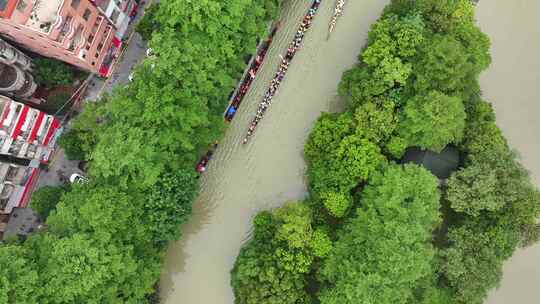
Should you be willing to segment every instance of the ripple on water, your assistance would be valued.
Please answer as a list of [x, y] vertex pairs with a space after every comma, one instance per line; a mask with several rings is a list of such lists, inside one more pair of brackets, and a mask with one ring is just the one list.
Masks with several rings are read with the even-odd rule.
[[183, 235], [181, 240], [171, 244], [166, 257], [161, 282], [163, 303], [178, 304], [232, 304], [234, 300], [230, 284], [230, 271], [240, 248], [250, 236], [252, 218], [259, 211], [279, 206], [287, 200], [299, 200], [306, 196], [304, 173], [303, 144], [314, 122], [322, 111], [332, 111], [339, 105], [336, 89], [342, 73], [356, 62], [358, 53], [365, 42], [370, 24], [377, 19], [388, 0], [355, 0], [349, 2], [346, 10], [330, 40], [326, 41], [328, 25], [335, 4], [333, 0], [323, 0], [320, 10], [306, 36], [303, 46], [295, 57], [285, 79], [255, 134], [247, 145], [241, 144], [249, 123], [278, 66], [280, 54], [284, 54], [311, 2], [306, 0], [285, 1], [280, 18], [282, 25], [254, 82], [212, 160], [207, 171], [201, 179], [201, 192], [194, 204], [193, 218], [181, 228]]

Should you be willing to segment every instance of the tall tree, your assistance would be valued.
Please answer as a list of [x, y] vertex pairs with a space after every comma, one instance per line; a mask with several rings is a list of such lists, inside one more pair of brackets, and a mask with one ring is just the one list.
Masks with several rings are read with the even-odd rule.
[[389, 167], [382, 173], [371, 178], [367, 187], [363, 190], [355, 216], [340, 233], [334, 249], [321, 267], [321, 275], [325, 287], [321, 292], [320, 300], [322, 304], [373, 303], [407, 303], [411, 298], [416, 287], [421, 279], [432, 275], [431, 261], [434, 256], [434, 251], [430, 244], [432, 230], [439, 224], [439, 195], [436, 178], [423, 168], [413, 165], [399, 166], [395, 165]]
[[417, 96], [408, 101], [403, 111], [401, 120], [399, 126], [399, 133], [400, 137], [405, 139], [409, 146], [416, 146], [435, 151], [441, 151], [448, 143], [458, 143], [462, 139], [465, 126], [465, 120], [466, 116], [463, 104], [459, 98], [448, 96], [440, 92], [432, 91], [427, 94], [422, 96]]

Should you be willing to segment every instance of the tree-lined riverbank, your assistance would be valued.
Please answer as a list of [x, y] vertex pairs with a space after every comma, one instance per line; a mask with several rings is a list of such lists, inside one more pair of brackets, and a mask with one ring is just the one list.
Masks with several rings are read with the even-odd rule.
[[230, 126], [207, 172], [202, 178], [202, 190], [195, 204], [193, 218], [182, 227], [183, 239], [170, 247], [162, 276], [162, 294], [164, 303], [218, 303], [229, 304], [234, 302], [230, 284], [230, 272], [241, 245], [250, 235], [252, 218], [258, 211], [280, 206], [284, 201], [305, 198], [303, 146], [310, 129], [321, 111], [334, 111], [341, 108], [341, 103], [337, 97], [336, 87], [344, 71], [348, 69], [356, 62], [359, 51], [365, 44], [369, 27], [379, 16], [387, 1], [371, 0], [367, 1], [349, 1], [345, 12], [330, 40], [326, 41], [328, 25], [335, 4], [331, 1], [322, 1], [321, 8], [301, 48], [289, 70], [287, 78], [274, 98], [272, 107], [259, 127], [257, 134], [247, 146], [241, 146], [242, 137], [247, 129], [248, 123], [280, 61], [278, 54], [284, 54], [311, 1], [286, 1], [280, 17], [282, 25], [253, 86], [244, 100], [241, 109]]

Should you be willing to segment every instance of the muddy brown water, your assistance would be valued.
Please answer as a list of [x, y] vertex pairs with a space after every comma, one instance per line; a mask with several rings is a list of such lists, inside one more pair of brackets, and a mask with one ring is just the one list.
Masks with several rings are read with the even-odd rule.
[[[477, 18], [482, 30], [491, 37], [493, 64], [481, 77], [481, 85], [485, 99], [493, 103], [497, 116], [497, 123], [501, 127], [511, 146], [521, 154], [522, 162], [531, 173], [532, 181], [540, 188], [540, 21], [538, 14], [540, 10], [540, 0], [517, 0], [505, 1], [481, 0], [477, 8]], [[517, 251], [511, 259], [505, 263], [502, 282], [499, 289], [491, 292], [486, 304], [540, 304], [540, 244], [531, 247]]]
[[[230, 284], [230, 272], [240, 248], [250, 236], [252, 218], [257, 212], [282, 205], [285, 201], [303, 199], [307, 193], [304, 176], [305, 165], [302, 155], [303, 145], [313, 123], [322, 111], [334, 111], [342, 108], [342, 103], [337, 97], [336, 88], [342, 73], [356, 62], [358, 53], [365, 43], [369, 26], [377, 19], [388, 0], [349, 0], [344, 14], [330, 40], [326, 42], [327, 28], [334, 5], [334, 0], [323, 0], [320, 11], [307, 35], [302, 49], [296, 57], [272, 105], [248, 146], [240, 144], [249, 122], [279, 62], [278, 54], [283, 53], [311, 1], [291, 0], [285, 3], [280, 17], [282, 24], [265, 62], [211, 163], [208, 172], [203, 176], [200, 194], [194, 205], [194, 214], [190, 221], [182, 226], [183, 238], [171, 245], [166, 256], [161, 282], [162, 302], [168, 304], [232, 304], [234, 299]], [[484, 0], [478, 5], [477, 16], [481, 27], [492, 39], [493, 64], [482, 76], [481, 83], [485, 98], [494, 104], [499, 124], [512, 146], [521, 153], [523, 162], [532, 173], [533, 181], [540, 186], [540, 161], [536, 160], [540, 152], [540, 118], [540, 19], [536, 17], [540, 9], [540, 1], [532, 0], [494, 1]], [[486, 304], [531, 304], [540, 302], [540, 244], [517, 252], [505, 265], [502, 286], [491, 294]]]
[[248, 145], [244, 147], [241, 143], [249, 122], [277, 67], [279, 60], [278, 54], [284, 53], [298, 26], [311, 3], [306, 0], [292, 0], [285, 3], [281, 14], [282, 26], [252, 87], [246, 97], [202, 180], [202, 188], [194, 206], [194, 213], [189, 222], [181, 227], [183, 238], [170, 246], [166, 257], [161, 280], [162, 302], [169, 304], [233, 304], [234, 300], [230, 284], [230, 270], [243, 243], [249, 238], [252, 218], [259, 211], [282, 205], [285, 201], [303, 199], [306, 194], [304, 172], [303, 145], [312, 125], [322, 111], [334, 111], [342, 106], [338, 99], [336, 89], [342, 73], [355, 64], [359, 52], [366, 41], [369, 26], [379, 17], [388, 0], [349, 0], [344, 15], [339, 21], [330, 39], [326, 41], [328, 24], [335, 4], [334, 0], [323, 0], [320, 10], [307, 34], [302, 48], [296, 56], [271, 106]]

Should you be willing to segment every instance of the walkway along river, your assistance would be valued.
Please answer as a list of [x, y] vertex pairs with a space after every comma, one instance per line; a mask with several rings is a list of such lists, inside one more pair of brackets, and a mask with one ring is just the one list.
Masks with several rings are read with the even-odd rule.
[[167, 255], [161, 281], [162, 299], [165, 304], [232, 304], [234, 300], [230, 284], [230, 271], [241, 246], [249, 236], [252, 218], [258, 211], [281, 205], [287, 200], [297, 200], [305, 197], [303, 145], [313, 123], [322, 111], [333, 111], [341, 108], [336, 89], [343, 72], [352, 66], [366, 40], [369, 27], [380, 15], [388, 0], [357, 0], [348, 2], [346, 12], [328, 41], [328, 24], [334, 10], [335, 1], [323, 0], [318, 14], [305, 38], [302, 51], [297, 54], [279, 91], [274, 98], [274, 103], [258, 127], [257, 136], [253, 138], [247, 146], [241, 144], [246, 128], [274, 73], [280, 59], [278, 55], [284, 53], [311, 2], [306, 0], [290, 0], [285, 2], [280, 18], [282, 23], [264, 63], [235, 118], [232, 122], [206, 173], [202, 177], [202, 189], [194, 205], [193, 218], [181, 228], [183, 234], [181, 240], [171, 245]]
[[[493, 61], [489, 70], [481, 76], [481, 85], [485, 99], [493, 103], [497, 116], [497, 121], [512, 147], [520, 152], [523, 164], [531, 171], [533, 181], [540, 189], [540, 22], [538, 15], [540, 8], [540, 0], [521, 0], [503, 1], [481, 0], [477, 8], [477, 17], [482, 30], [488, 34], [492, 41], [492, 53]], [[540, 243], [524, 250], [518, 250], [505, 265], [500, 289], [492, 292], [486, 304], [540, 304]]]

